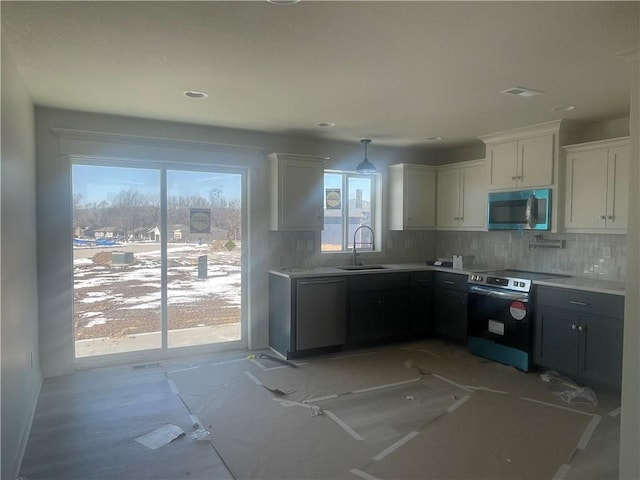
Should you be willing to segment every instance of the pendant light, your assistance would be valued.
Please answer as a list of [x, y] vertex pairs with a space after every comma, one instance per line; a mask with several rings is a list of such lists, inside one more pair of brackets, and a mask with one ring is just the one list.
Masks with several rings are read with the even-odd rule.
[[376, 167], [368, 160], [367, 155], [367, 145], [373, 140], [369, 139], [361, 139], [360, 141], [365, 147], [365, 154], [364, 159], [356, 168], [356, 172], [362, 174], [373, 174], [377, 172]]

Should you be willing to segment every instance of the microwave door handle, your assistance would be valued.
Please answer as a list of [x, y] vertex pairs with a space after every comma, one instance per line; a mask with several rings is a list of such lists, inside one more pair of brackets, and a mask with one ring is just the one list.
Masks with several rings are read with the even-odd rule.
[[526, 216], [526, 221], [529, 228], [534, 228], [537, 222], [538, 214], [538, 200], [534, 195], [530, 195], [527, 201], [525, 214]]

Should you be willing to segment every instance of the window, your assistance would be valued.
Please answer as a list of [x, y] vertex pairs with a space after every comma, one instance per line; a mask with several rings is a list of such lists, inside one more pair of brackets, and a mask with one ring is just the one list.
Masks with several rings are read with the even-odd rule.
[[[351, 172], [333, 171], [326, 171], [324, 177], [324, 227], [321, 237], [321, 252], [337, 252], [350, 251], [353, 247], [354, 235], [358, 227], [367, 225], [375, 232], [376, 214], [375, 216], [376, 180], [376, 175], [362, 175]], [[359, 250], [371, 250], [374, 238], [368, 228], [358, 230], [356, 241], [356, 245]]]

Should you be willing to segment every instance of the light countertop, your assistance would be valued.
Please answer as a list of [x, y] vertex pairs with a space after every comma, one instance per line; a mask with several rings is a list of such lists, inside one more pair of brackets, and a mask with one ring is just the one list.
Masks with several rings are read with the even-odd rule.
[[[319, 267], [307, 269], [271, 269], [269, 273], [293, 279], [334, 276], [346, 276], [405, 272], [418, 271], [442, 271], [466, 275], [472, 272], [478, 272], [496, 270], [496, 268], [475, 266], [471, 268], [456, 269], [438, 266], [432, 266], [421, 263], [403, 263], [401, 264], [378, 264], [384, 268], [364, 270], [342, 270], [336, 267]], [[603, 293], [618, 295], [625, 295], [625, 283], [582, 277], [567, 277], [565, 278], [558, 278], [534, 280], [533, 284]]]

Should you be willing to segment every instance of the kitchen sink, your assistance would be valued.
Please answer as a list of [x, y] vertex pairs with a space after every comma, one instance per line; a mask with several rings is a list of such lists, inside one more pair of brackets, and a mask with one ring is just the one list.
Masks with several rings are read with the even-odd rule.
[[388, 267], [381, 265], [351, 265], [347, 266], [344, 266], [334, 267], [341, 270], [350, 271], [357, 270], [355, 271], [368, 270], [375, 270], [384, 269], [388, 268]]

